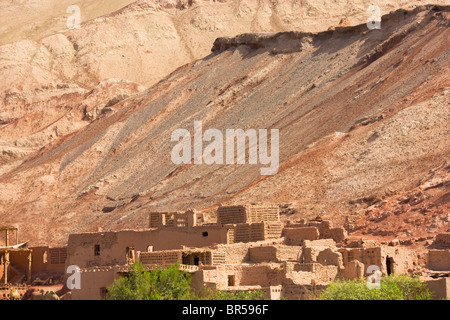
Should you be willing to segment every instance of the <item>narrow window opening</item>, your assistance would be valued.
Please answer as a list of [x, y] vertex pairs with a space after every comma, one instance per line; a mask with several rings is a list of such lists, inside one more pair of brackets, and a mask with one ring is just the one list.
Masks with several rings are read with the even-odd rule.
[[100, 254], [100, 245], [98, 244], [97, 243], [94, 247], [94, 254], [95, 256], [99, 256]]
[[228, 275], [228, 286], [235, 286], [235, 275]]

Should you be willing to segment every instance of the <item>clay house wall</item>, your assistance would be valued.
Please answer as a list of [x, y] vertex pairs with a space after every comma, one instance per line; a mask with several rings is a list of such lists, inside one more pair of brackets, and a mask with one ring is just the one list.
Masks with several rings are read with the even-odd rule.
[[[32, 259], [31, 268], [31, 274], [36, 273], [48, 271], [61, 272], [61, 273], [65, 271], [65, 262], [67, 255], [67, 247], [60, 247], [50, 248], [47, 246], [42, 246], [38, 247], [30, 247]], [[10, 261], [12, 266], [21, 272], [27, 275], [28, 267], [28, 252], [18, 251], [10, 251]]]
[[10, 265], [12, 266], [18, 271], [26, 275], [27, 273], [29, 263], [28, 260], [28, 252], [16, 252], [12, 251], [9, 253]]
[[71, 289], [72, 296], [72, 300], [103, 300], [106, 296], [106, 288], [112, 284], [118, 279], [122, 276], [117, 267], [98, 267], [82, 268], [80, 271], [80, 289]]
[[334, 249], [327, 248], [327, 249], [320, 251], [316, 257], [317, 262], [324, 266], [333, 265], [331, 266], [336, 266], [339, 268], [343, 268], [343, 261], [342, 254], [339, 252], [332, 250]]
[[320, 297], [321, 293], [326, 289], [326, 286], [314, 285], [300, 285], [296, 284], [286, 283], [283, 287], [284, 298], [291, 300], [314, 300]]
[[277, 257], [278, 261], [299, 261], [303, 248], [302, 246], [293, 246], [281, 245], [277, 245]]
[[450, 233], [446, 232], [448, 233], [443, 233], [437, 234], [433, 243], [433, 246], [437, 248], [450, 248]]
[[175, 227], [194, 227], [203, 224], [203, 215], [192, 210], [189, 210], [185, 212], [149, 212], [149, 228]]
[[343, 248], [338, 250], [342, 254], [344, 267], [345, 269], [351, 261], [356, 260], [364, 265], [365, 272], [367, 272], [367, 268], [372, 265], [378, 266], [383, 275], [394, 273], [401, 274], [406, 273], [416, 265], [417, 265], [417, 254], [411, 249], [399, 247], [392, 247], [382, 246], [384, 247], [360, 248]]
[[418, 263], [418, 259], [417, 254], [415, 251], [408, 248], [400, 247], [381, 247], [381, 255], [380, 260], [381, 266], [381, 271], [385, 274], [393, 273], [400, 274], [404, 274], [410, 272]]
[[26, 285], [17, 284], [19, 285], [10, 286], [0, 289], [0, 300], [10, 300], [11, 293], [11, 289], [16, 290], [22, 300], [23, 297], [29, 289], [30, 288]]
[[225, 253], [226, 258], [225, 259], [225, 264], [239, 264], [249, 260], [249, 255], [248, 250], [251, 245], [250, 243], [237, 243], [233, 244], [227, 244], [229, 245], [221, 244], [215, 246], [216, 249]]
[[320, 236], [319, 231], [317, 227], [284, 227], [283, 230], [282, 234], [285, 238], [285, 243], [288, 245], [302, 245], [304, 240], [318, 240]]
[[345, 268], [341, 269], [340, 272], [340, 278], [347, 280], [350, 280], [363, 277], [367, 274], [365, 272], [365, 268], [364, 264], [359, 261], [355, 260], [353, 260], [347, 263], [346, 262]]
[[266, 206], [244, 205], [238, 205], [236, 206], [222, 206], [217, 209], [217, 223], [223, 226], [227, 224], [253, 223], [264, 222], [280, 222], [279, 211], [279, 206]]
[[66, 265], [76, 265], [83, 267], [115, 265], [122, 265], [128, 263], [131, 251], [135, 253], [139, 251], [143, 252], [176, 249], [181, 249], [183, 245], [191, 247], [203, 247], [219, 243], [225, 243], [227, 240], [227, 229], [212, 225], [214, 226], [180, 227], [169, 227], [158, 229], [136, 230], [124, 230], [112, 232], [83, 233], [77, 234], [71, 234], [69, 238], [67, 251], [68, 257]]
[[304, 240], [303, 244], [303, 248], [300, 257], [299, 262], [304, 263], [308, 263], [317, 262], [317, 257], [321, 251], [325, 250], [326, 249], [334, 249], [336, 244], [335, 243], [332, 239], [320, 239], [318, 240]]
[[204, 283], [209, 283], [209, 286], [212, 286], [219, 290], [228, 290], [248, 286], [258, 286], [265, 287], [281, 285], [285, 273], [283, 268], [278, 265], [264, 264], [250, 265], [243, 264], [239, 265], [217, 265], [214, 270], [200, 270], [193, 274], [193, 285], [195, 285], [197, 290]]
[[433, 298], [437, 300], [444, 299], [450, 300], [450, 278], [448, 277], [440, 277], [442, 278], [432, 279], [434, 278], [423, 279], [427, 284], [428, 289], [434, 294]]
[[139, 252], [138, 259], [143, 265], [150, 266], [168, 266], [176, 263], [186, 265], [198, 266], [205, 265], [213, 265], [224, 264], [226, 260], [226, 253], [224, 252], [213, 250], [199, 248], [195, 249], [168, 250], [149, 252]]
[[280, 238], [282, 233], [282, 222], [268, 222], [262, 221], [264, 222], [242, 223], [224, 225], [230, 230], [227, 235], [227, 243], [252, 242], [274, 239]]
[[250, 247], [249, 250], [249, 259], [251, 262], [258, 263], [264, 262], [277, 261], [277, 248], [274, 246], [260, 246], [256, 247]]
[[[303, 219], [293, 224], [291, 223], [287, 224], [285, 228], [289, 232], [291, 236], [295, 237], [295, 231], [292, 229], [311, 228], [317, 228], [319, 235], [318, 239], [332, 239], [336, 242], [341, 242], [347, 238], [347, 234], [346, 230], [342, 227], [338, 227], [334, 228], [331, 221], [326, 220], [322, 221], [308, 221], [305, 219]], [[305, 230], [298, 230], [299, 234], [304, 232], [305, 236], [307, 231]], [[310, 237], [312, 237], [314, 233], [311, 231]], [[311, 240], [317, 240], [312, 238], [308, 239], [306, 238], [304, 239]], [[296, 238], [292, 238], [293, 241], [296, 241]]]
[[269, 262], [294, 261], [298, 261], [302, 251], [302, 247], [298, 246], [290, 246], [279, 244], [274, 245], [268, 245], [254, 246], [249, 248], [249, 260], [254, 263], [265, 262]]
[[334, 265], [322, 265], [316, 262], [314, 263], [298, 263], [293, 266], [293, 270], [289, 270], [286, 274], [286, 278], [291, 280], [294, 283], [303, 285], [318, 284], [326, 284], [334, 280], [338, 277], [339, 273], [339, 267]]
[[428, 260], [427, 267], [432, 270], [441, 271], [449, 271], [450, 269], [450, 250], [445, 250], [433, 249], [428, 251]]
[[278, 239], [274, 239], [255, 242], [240, 243], [224, 244], [220, 244], [213, 246], [213, 248], [226, 254], [225, 264], [240, 264], [244, 262], [252, 262], [250, 256], [249, 249], [255, 247], [267, 246], [274, 245], [281, 245], [284, 239], [280, 238]]

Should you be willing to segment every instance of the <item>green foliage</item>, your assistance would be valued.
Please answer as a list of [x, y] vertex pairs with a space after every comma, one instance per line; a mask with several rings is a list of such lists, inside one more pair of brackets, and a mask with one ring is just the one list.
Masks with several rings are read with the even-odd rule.
[[367, 284], [365, 279], [358, 279], [345, 281], [343, 280], [338, 280], [330, 284], [320, 297], [321, 300], [430, 300], [433, 298], [425, 283], [419, 280], [419, 278], [415, 276], [401, 275], [390, 275], [381, 277], [380, 288], [378, 289], [374, 288], [370, 289]]
[[264, 300], [265, 293], [261, 290], [237, 291], [217, 290], [213, 290], [209, 288], [204, 288], [197, 296], [196, 298], [202, 300]]
[[187, 300], [192, 298], [190, 285], [191, 281], [190, 274], [179, 270], [177, 265], [173, 265], [166, 268], [155, 268], [150, 272], [145, 269], [141, 263], [137, 262], [131, 266], [131, 274], [118, 280], [108, 288], [107, 299], [110, 300]]
[[264, 298], [264, 292], [260, 290], [248, 291], [218, 291], [206, 288], [196, 295], [191, 288], [191, 276], [189, 273], [179, 270], [177, 264], [164, 268], [154, 268], [151, 272], [146, 270], [140, 262], [136, 262], [131, 267], [131, 271], [129, 276], [118, 279], [114, 284], [108, 287], [106, 299], [111, 300], [258, 300]]

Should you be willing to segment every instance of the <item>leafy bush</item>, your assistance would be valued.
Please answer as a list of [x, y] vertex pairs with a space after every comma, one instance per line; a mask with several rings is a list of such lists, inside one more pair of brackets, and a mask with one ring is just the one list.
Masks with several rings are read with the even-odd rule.
[[330, 284], [320, 297], [321, 300], [431, 300], [433, 297], [431, 293], [428, 289], [425, 283], [415, 276], [401, 275], [390, 275], [381, 277], [380, 288], [378, 289], [375, 288], [371, 289], [368, 287], [365, 279], [345, 280], [338, 280]]
[[131, 272], [129, 276], [121, 278], [108, 288], [107, 299], [110, 300], [186, 300], [192, 298], [191, 289], [190, 285], [191, 281], [190, 274], [182, 271], [178, 270], [178, 265], [173, 265], [166, 268], [156, 268], [149, 272], [138, 261], [131, 266]]
[[265, 295], [264, 291], [260, 290], [239, 291], [217, 290], [207, 289], [203, 289], [196, 297], [197, 299], [204, 300], [263, 300]]
[[179, 270], [177, 264], [164, 268], [154, 268], [151, 272], [146, 270], [140, 262], [136, 262], [131, 267], [130, 275], [119, 279], [112, 285], [108, 287], [106, 299], [111, 300], [255, 300], [264, 298], [264, 292], [260, 290], [250, 291], [218, 291], [206, 288], [196, 295], [191, 288], [191, 276], [189, 273]]

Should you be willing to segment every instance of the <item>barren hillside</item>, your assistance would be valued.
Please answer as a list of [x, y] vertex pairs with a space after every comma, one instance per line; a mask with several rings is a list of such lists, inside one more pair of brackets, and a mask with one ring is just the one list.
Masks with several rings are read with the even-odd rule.
[[[0, 62], [0, 173], [11, 169], [21, 163], [25, 157], [58, 138], [89, 124], [92, 117], [84, 117], [89, 111], [95, 113], [117, 95], [130, 95], [154, 84], [182, 65], [207, 56], [216, 38], [254, 32], [270, 32], [291, 31], [318, 32], [337, 25], [355, 25], [366, 22], [370, 14], [367, 9], [371, 2], [367, 0], [354, 1], [349, 4], [342, 1], [293, 1], [245, 0], [198, 1], [176, 0], [142, 0], [134, 2], [127, 0], [97, 1], [87, 0], [68, 1], [49, 0], [33, 1], [0, 1]], [[427, 3], [427, 1], [390, 1], [377, 2], [383, 15], [397, 8]], [[77, 5], [80, 9], [82, 29], [69, 30], [66, 23], [71, 14], [66, 11], [70, 5]], [[95, 98], [84, 99], [91, 90], [96, 90]]]
[[[101, 84], [92, 90], [62, 85], [48, 88], [67, 94], [64, 99], [77, 101], [79, 105], [71, 108], [73, 117], [88, 122], [59, 135], [38, 152], [31, 152], [24, 162], [12, 164], [7, 158], [0, 174], [0, 211], [2, 224], [14, 224], [20, 228], [22, 237], [37, 243], [63, 244], [69, 233], [89, 230], [145, 227], [149, 210], [183, 210], [189, 208], [208, 211], [221, 203], [278, 203], [286, 208], [284, 219], [321, 216], [343, 223], [347, 219], [358, 233], [371, 226], [357, 220], [383, 206], [392, 204], [395, 199], [433, 180], [433, 172], [440, 171], [441, 182], [428, 189], [431, 216], [442, 222], [435, 229], [426, 229], [427, 221], [416, 223], [417, 232], [426, 235], [448, 228], [448, 166], [443, 165], [450, 155], [449, 133], [449, 7], [423, 6], [410, 11], [400, 10], [384, 16], [381, 30], [369, 30], [365, 23], [321, 32], [295, 32], [248, 34], [215, 40], [212, 54], [181, 67], [147, 90], [142, 90], [139, 79], [134, 82], [115, 80], [107, 85]], [[193, 131], [194, 121], [202, 121], [204, 129], [280, 129], [280, 168], [275, 176], [260, 175], [261, 165], [175, 164], [171, 161], [172, 132], [180, 128]], [[71, 121], [63, 111], [59, 121], [67, 121], [69, 126], [77, 126], [77, 121]], [[9, 122], [0, 129], [16, 135]], [[114, 85], [127, 88], [125, 94], [114, 91]], [[75, 39], [75, 33], [69, 37], [58, 35], [62, 42]], [[51, 103], [51, 99], [41, 99], [42, 106]], [[79, 53], [80, 59], [88, 59], [88, 54]]]

